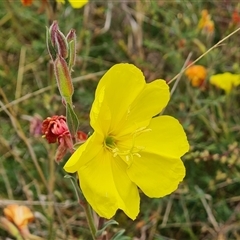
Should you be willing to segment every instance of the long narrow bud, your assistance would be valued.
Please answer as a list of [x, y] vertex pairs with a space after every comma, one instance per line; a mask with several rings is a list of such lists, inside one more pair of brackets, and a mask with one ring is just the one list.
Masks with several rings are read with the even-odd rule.
[[59, 30], [56, 30], [55, 37], [56, 44], [57, 46], [58, 54], [65, 59], [68, 57], [68, 44], [66, 38], [63, 33]]
[[56, 51], [54, 47], [53, 46], [50, 35], [50, 31], [46, 26], [46, 41], [48, 52], [52, 60], [54, 61], [56, 57]]
[[55, 61], [54, 62], [54, 66], [55, 74], [57, 81], [58, 87], [61, 95], [64, 99], [65, 101], [71, 105], [72, 105], [72, 100], [71, 100], [74, 90], [72, 83], [71, 77], [69, 72], [68, 67], [66, 62], [62, 56], [58, 55]]
[[50, 37], [52, 44], [52, 45], [55, 49], [57, 47], [56, 43], [56, 39], [55, 34], [56, 36], [56, 31], [59, 30], [59, 29], [57, 21], [53, 21], [53, 22], [49, 29]]
[[76, 34], [74, 29], [71, 29], [67, 35], [66, 38], [68, 43], [69, 51], [68, 66], [70, 71], [72, 71], [73, 66], [75, 65], [76, 53]]

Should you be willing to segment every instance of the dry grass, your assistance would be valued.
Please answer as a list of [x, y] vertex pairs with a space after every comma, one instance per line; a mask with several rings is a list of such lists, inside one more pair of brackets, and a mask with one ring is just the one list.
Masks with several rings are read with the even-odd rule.
[[[22, 7], [20, 1], [0, 1], [0, 4], [0, 101], [0, 205], [1, 211], [7, 204], [16, 203], [30, 207], [36, 218], [30, 226], [31, 232], [46, 239], [91, 239], [83, 210], [79, 206], [72, 186], [69, 180], [64, 178], [65, 173], [62, 169], [63, 163], [56, 165], [53, 160], [57, 146], [50, 145], [39, 135], [33, 136], [29, 131], [30, 123], [38, 114], [43, 119], [54, 114], [64, 114], [64, 108], [57, 90], [45, 44], [45, 26], [49, 26], [52, 19], [56, 19], [65, 34], [71, 28], [75, 28], [78, 35], [78, 50], [77, 61], [73, 75], [75, 89], [74, 102], [81, 125], [81, 130], [88, 132], [90, 128], [88, 115], [97, 83], [101, 75], [115, 63], [130, 62], [142, 69], [148, 82], [158, 78], [163, 78], [169, 81], [178, 77], [176, 88], [171, 85], [175, 89], [170, 104], [164, 113], [177, 117], [182, 123], [187, 133], [192, 150], [184, 158], [187, 174], [186, 178], [177, 191], [171, 195], [162, 199], [149, 199], [142, 195], [141, 212], [137, 220], [132, 222], [121, 212], [117, 212], [116, 219], [120, 225], [109, 228], [109, 236], [121, 229], [126, 229], [125, 235], [130, 239], [149, 240], [181, 239], [208, 240], [240, 239], [240, 192], [239, 188], [240, 176], [240, 133], [240, 89], [236, 88], [229, 97], [208, 83], [209, 76], [215, 73], [228, 71], [240, 74], [239, 31], [227, 39], [223, 38], [234, 32], [239, 26], [232, 23], [231, 16], [235, 8], [240, 11], [237, 1], [121, 1], [93, 1], [83, 9], [73, 10], [69, 5], [61, 6], [53, 12], [47, 8], [42, 10], [40, 1], [35, 1], [31, 7]], [[181, 70], [189, 60], [197, 59], [206, 52], [199, 62], [207, 68], [208, 74], [205, 90], [192, 87]], [[208, 9], [215, 24], [215, 34], [206, 36], [196, 28], [203, 8]], [[0, 229], [0, 239], [9, 239], [9, 233]]]

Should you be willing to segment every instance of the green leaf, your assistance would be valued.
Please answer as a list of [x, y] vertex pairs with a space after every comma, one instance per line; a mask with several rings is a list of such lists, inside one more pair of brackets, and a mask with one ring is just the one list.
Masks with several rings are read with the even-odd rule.
[[108, 226], [113, 225], [118, 225], [118, 222], [114, 220], [110, 220], [106, 222], [105, 222], [102, 229], [98, 230], [96, 233], [96, 237], [98, 237], [102, 235], [102, 234]]
[[131, 240], [131, 238], [127, 236], [123, 236], [123, 235], [125, 231], [125, 229], [122, 229], [120, 230], [113, 236], [111, 240]]
[[69, 128], [70, 132], [73, 135], [71, 136], [75, 136], [76, 133], [78, 129], [79, 123], [77, 116], [72, 107], [67, 101], [66, 103], [66, 112], [67, 124]]

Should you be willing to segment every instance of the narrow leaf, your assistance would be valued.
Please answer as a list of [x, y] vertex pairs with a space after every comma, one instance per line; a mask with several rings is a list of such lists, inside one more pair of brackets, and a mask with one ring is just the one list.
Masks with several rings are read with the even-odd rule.
[[74, 111], [72, 107], [72, 105], [70, 105], [67, 101], [66, 106], [66, 112], [67, 122], [70, 132], [73, 135], [71, 136], [75, 136], [77, 132], [79, 124], [79, 122], [77, 116]]

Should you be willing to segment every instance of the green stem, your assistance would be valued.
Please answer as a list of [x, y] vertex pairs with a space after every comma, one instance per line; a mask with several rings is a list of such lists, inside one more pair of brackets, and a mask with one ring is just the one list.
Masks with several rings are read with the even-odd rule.
[[93, 240], [96, 240], [96, 227], [94, 223], [92, 212], [92, 211], [91, 207], [87, 201], [80, 201], [81, 206], [84, 208], [87, 220], [90, 230]]
[[225, 117], [223, 111], [222, 107], [219, 105], [217, 105], [217, 108], [220, 120], [221, 120], [220, 122], [222, 126], [222, 128], [226, 138], [228, 138], [229, 132], [228, 125], [227, 125]]
[[95, 224], [94, 225], [93, 215], [92, 215], [93, 213], [91, 208], [89, 204], [86, 200], [81, 193], [81, 192], [78, 186], [77, 185], [76, 179], [68, 175], [66, 176], [64, 176], [69, 178], [73, 186], [76, 193], [77, 198], [79, 203], [83, 208], [85, 212], [88, 224], [92, 237], [93, 240], [96, 240], [96, 234], [97, 230]]

